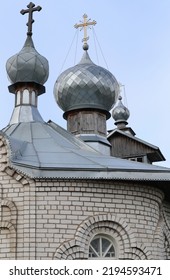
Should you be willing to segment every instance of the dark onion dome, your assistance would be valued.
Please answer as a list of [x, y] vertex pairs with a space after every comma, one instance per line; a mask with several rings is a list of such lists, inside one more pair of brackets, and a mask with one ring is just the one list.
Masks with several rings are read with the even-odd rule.
[[117, 105], [115, 107], [112, 112], [112, 116], [115, 121], [115, 123], [122, 122], [126, 122], [128, 119], [130, 115], [130, 113], [127, 107], [124, 106], [122, 102], [122, 98], [123, 97], [119, 96]]
[[12, 83], [23, 82], [34, 82], [42, 85], [47, 81], [49, 73], [49, 67], [47, 59], [38, 53], [35, 48], [31, 36], [28, 36], [23, 47], [21, 51], [7, 60], [6, 67], [7, 73], [9, 78]]
[[83, 109], [98, 109], [106, 112], [107, 116], [110, 110], [114, 105], [119, 93], [119, 85], [117, 81], [113, 75], [107, 70], [102, 67], [98, 66], [92, 62], [86, 50], [81, 60], [77, 65], [68, 69], [61, 74], [58, 78], [54, 86], [54, 95], [57, 102], [60, 108], [66, 113], [69, 111]]

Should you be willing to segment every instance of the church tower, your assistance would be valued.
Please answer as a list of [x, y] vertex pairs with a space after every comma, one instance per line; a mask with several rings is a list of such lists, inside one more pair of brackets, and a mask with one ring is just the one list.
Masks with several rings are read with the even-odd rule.
[[21, 10], [21, 14], [29, 13], [29, 20], [27, 24], [28, 28], [26, 41], [23, 47], [20, 52], [16, 54], [9, 58], [6, 64], [6, 68], [9, 79], [12, 83], [9, 87], [9, 91], [15, 95], [15, 107], [10, 121], [10, 125], [25, 122], [39, 121], [43, 121], [42, 118], [37, 109], [38, 100], [38, 96], [44, 93], [45, 91], [44, 83], [47, 81], [49, 73], [49, 67], [47, 59], [38, 53], [35, 48], [32, 38], [32, 25], [34, 21], [32, 18], [34, 12], [42, 10], [40, 6], [35, 7], [35, 6], [31, 1], [26, 10]]
[[69, 132], [79, 137], [88, 144], [104, 154], [110, 155], [110, 144], [107, 139], [106, 134], [107, 134], [106, 121], [110, 116], [110, 111], [117, 99], [119, 91], [119, 85], [112, 73], [100, 66], [93, 63], [88, 53], [89, 47], [87, 43], [88, 38], [87, 35], [87, 26], [96, 24], [96, 22], [87, 20], [87, 16], [85, 13], [83, 23], [77, 24], [74, 26], [77, 28], [84, 28], [83, 48], [84, 52], [82, 58], [78, 64], [64, 71], [58, 78], [55, 84], [54, 93], [57, 103], [64, 112], [64, 117], [67, 121], [67, 128]]

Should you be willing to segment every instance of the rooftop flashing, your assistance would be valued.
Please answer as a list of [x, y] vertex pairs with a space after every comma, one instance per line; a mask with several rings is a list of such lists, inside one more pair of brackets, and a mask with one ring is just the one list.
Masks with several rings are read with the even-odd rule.
[[10, 121], [9, 125], [17, 124], [25, 122], [27, 123], [32, 122], [44, 122], [43, 119], [40, 114], [36, 107], [28, 105], [24, 105], [20, 106], [16, 106], [13, 111]]

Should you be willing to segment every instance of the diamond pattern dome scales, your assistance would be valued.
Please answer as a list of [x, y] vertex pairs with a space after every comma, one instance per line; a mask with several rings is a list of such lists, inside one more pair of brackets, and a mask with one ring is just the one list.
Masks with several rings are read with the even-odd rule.
[[117, 122], [117, 121], [121, 122], [119, 121], [127, 121], [128, 117], [129, 119], [130, 113], [128, 109], [128, 108], [125, 107], [122, 102], [122, 98], [123, 97], [119, 96], [117, 105], [115, 107], [112, 112], [112, 116], [115, 121]]
[[54, 95], [57, 102], [61, 109], [65, 112], [73, 110], [82, 109], [97, 109], [107, 111], [111, 109], [115, 102], [118, 96], [119, 92], [119, 85], [117, 81], [113, 75], [107, 70], [93, 63], [90, 58], [87, 51], [85, 51], [81, 60], [77, 65], [68, 69], [61, 74], [58, 78], [55, 84], [54, 89]]
[[35, 48], [32, 40], [31, 36], [28, 36], [23, 47], [20, 52], [12, 56], [12, 57], [7, 60], [6, 67], [7, 73], [9, 78], [12, 83], [23, 82], [34, 82], [42, 85], [47, 81], [49, 73], [49, 67], [47, 59], [38, 53]]

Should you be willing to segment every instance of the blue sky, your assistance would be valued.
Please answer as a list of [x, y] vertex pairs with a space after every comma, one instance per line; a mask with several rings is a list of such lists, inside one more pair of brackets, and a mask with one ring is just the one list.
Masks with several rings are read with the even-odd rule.
[[[50, 72], [49, 78], [45, 85], [46, 87], [46, 93], [39, 97], [39, 103], [38, 107], [41, 114], [45, 121], [51, 120], [66, 128], [66, 123], [62, 116], [63, 112], [58, 107], [53, 96], [53, 86], [59, 74], [67, 68], [73, 66], [75, 62], [78, 63], [83, 53], [81, 40], [83, 36], [82, 32], [77, 33], [73, 26], [81, 20], [85, 12], [92, 20], [96, 20], [97, 24], [94, 28], [97, 39], [99, 43], [94, 44], [94, 34], [93, 30], [88, 30], [89, 38], [89, 54], [94, 63], [99, 64], [106, 68], [105, 59], [109, 69], [114, 75], [118, 81], [125, 85], [126, 97], [122, 92], [124, 104], [129, 108], [131, 115], [129, 119], [129, 124], [136, 133], [136, 136], [159, 147], [167, 160], [162, 165], [170, 167], [170, 149], [169, 145], [170, 141], [170, 90], [170, 0], [102, 0], [98, 1], [94, 0], [64, 0], [60, 1], [56, 0], [34, 0], [34, 4], [42, 6], [42, 11], [38, 13], [34, 13], [33, 38], [37, 51], [43, 55], [49, 60]], [[14, 105], [14, 95], [8, 92], [8, 86], [10, 83], [7, 78], [5, 66], [7, 59], [14, 54], [21, 50], [26, 38], [27, 26], [26, 28], [27, 16], [19, 14], [21, 9], [25, 9], [29, 1], [24, 0], [20, 1], [5, 0], [1, 4], [1, 15], [0, 19], [1, 29], [0, 60], [0, 127], [3, 128], [8, 124]], [[108, 130], [114, 128], [114, 122], [112, 118], [107, 123]], [[70, 51], [64, 66], [63, 65], [69, 49]], [[73, 42], [71, 49], [71, 42]]]

